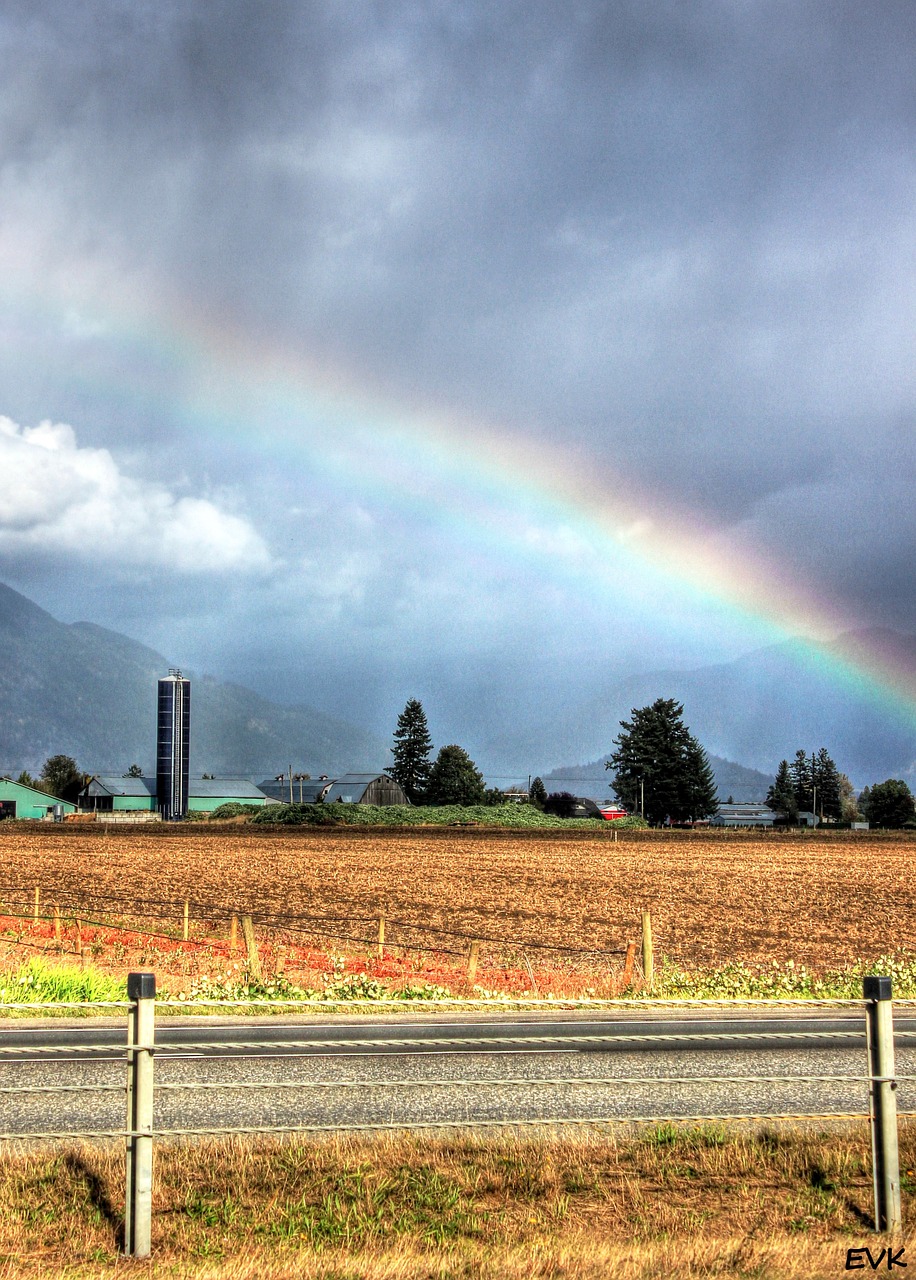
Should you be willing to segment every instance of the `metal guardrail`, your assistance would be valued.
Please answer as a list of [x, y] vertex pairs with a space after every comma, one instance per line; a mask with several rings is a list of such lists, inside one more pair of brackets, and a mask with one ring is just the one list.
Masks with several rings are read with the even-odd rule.
[[[145, 1258], [151, 1251], [153, 1144], [158, 1139], [226, 1135], [255, 1135], [408, 1129], [500, 1128], [711, 1121], [842, 1119], [862, 1118], [867, 1112], [743, 1113], [707, 1112], [689, 1116], [635, 1115], [540, 1116], [520, 1119], [420, 1120], [197, 1127], [166, 1127], [154, 1125], [154, 1094], [184, 1095], [217, 1090], [295, 1090], [316, 1095], [369, 1088], [396, 1091], [462, 1089], [687, 1085], [738, 1085], [857, 1083], [867, 1086], [871, 1129], [876, 1230], [894, 1232], [901, 1227], [901, 1205], [896, 1096], [898, 1082], [916, 1080], [916, 1076], [895, 1074], [891, 978], [865, 977], [862, 1000], [584, 1000], [320, 1001], [156, 1001], [153, 973], [131, 973], [128, 978], [128, 1001], [0, 1004], [0, 1010], [123, 1008], [128, 1015], [127, 1042], [80, 1046], [79, 1052], [91, 1060], [113, 1055], [126, 1061], [126, 1084], [14, 1085], [0, 1087], [0, 1095], [126, 1094], [126, 1122], [123, 1128], [30, 1132], [0, 1132], [0, 1140], [124, 1139], [126, 1154], [125, 1253]], [[188, 1007], [236, 1009], [240, 1006], [332, 1009], [355, 1004], [402, 1009], [461, 1006], [501, 1011], [525, 1008], [639, 1008], [838, 1007], [863, 1011], [867, 1070], [862, 1073], [657, 1075], [519, 1076], [496, 1078], [435, 1076], [384, 1080], [352, 1079], [154, 1083], [155, 1008]], [[212, 1060], [221, 1051], [251, 1050], [266, 1058], [302, 1057], [323, 1051], [407, 1052], [418, 1047], [418, 1040], [395, 1034], [381, 1038], [330, 1036], [317, 1040], [182, 1040], [177, 1049]], [[546, 1053], [560, 1049], [696, 1041], [696, 1034], [667, 1030], [661, 1033], [627, 1032], [514, 1036], [511, 1043], [527, 1052]], [[701, 1032], [702, 1043], [753, 1041], [786, 1045], [803, 1039], [828, 1042], [849, 1037], [849, 1031]], [[459, 1050], [494, 1051], [494, 1038], [471, 1034], [454, 1037], [429, 1036], [419, 1042], [424, 1049], [443, 1054]], [[0, 1062], [10, 1057], [72, 1055], [73, 1046], [38, 1045], [21, 1047], [0, 1046]], [[916, 1039], [916, 1032], [901, 1032], [897, 1036]]]

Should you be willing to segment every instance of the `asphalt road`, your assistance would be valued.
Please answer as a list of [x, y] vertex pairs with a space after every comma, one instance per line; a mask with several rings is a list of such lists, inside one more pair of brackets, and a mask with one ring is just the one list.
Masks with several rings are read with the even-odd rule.
[[[816, 1114], [866, 1111], [868, 1090], [863, 1013], [847, 1014], [726, 1014], [597, 1018], [592, 1014], [490, 1016], [352, 1017], [280, 1020], [273, 1018], [157, 1020], [155, 1127], [161, 1130], [203, 1130], [222, 1127], [461, 1125], [612, 1118]], [[6, 1024], [0, 1027], [0, 1089], [28, 1087], [33, 1093], [0, 1093], [0, 1132], [23, 1134], [120, 1130], [124, 1123], [124, 1020]], [[897, 1073], [916, 1073], [916, 1018], [898, 1018]], [[898, 1091], [898, 1107], [913, 1109], [913, 1086], [904, 1081]], [[838, 1075], [853, 1079], [812, 1081], [802, 1077]], [[723, 1079], [752, 1076], [790, 1079]]]

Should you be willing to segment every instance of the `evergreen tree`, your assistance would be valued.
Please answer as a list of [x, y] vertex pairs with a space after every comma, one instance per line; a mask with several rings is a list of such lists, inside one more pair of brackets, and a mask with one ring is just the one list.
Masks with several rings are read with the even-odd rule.
[[838, 820], [841, 816], [841, 796], [840, 775], [836, 765], [825, 748], [822, 747], [811, 760], [811, 772], [814, 797], [818, 815], [830, 819]]
[[799, 750], [789, 768], [790, 775], [794, 790], [796, 807], [797, 811], [811, 811], [813, 799], [812, 790], [811, 763], [804, 750]]
[[529, 791], [529, 803], [542, 810], [547, 799], [547, 792], [546, 787], [542, 779], [538, 775], [532, 782]]
[[766, 802], [771, 808], [791, 822], [797, 821], [799, 811], [796, 796], [796, 792], [788, 762], [784, 759], [780, 764], [773, 784], [768, 790]]
[[28, 771], [23, 770], [16, 780], [19, 785], [29, 787], [34, 789], [38, 787], [38, 780], [33, 777]]
[[398, 719], [392, 749], [394, 762], [390, 771], [391, 775], [402, 787], [412, 803], [422, 803], [430, 774], [431, 766], [429, 755], [433, 744], [421, 701], [410, 698]]
[[482, 775], [468, 755], [459, 745], [449, 745], [442, 747], [430, 771], [426, 797], [428, 803], [442, 805], [475, 805], [483, 802], [486, 790]]
[[859, 805], [871, 825], [889, 828], [899, 828], [916, 822], [916, 802], [908, 785], [902, 780], [889, 779], [884, 782], [865, 789], [859, 799]]
[[705, 817], [717, 813], [718, 807], [714, 779], [705, 751], [683, 722], [683, 706], [674, 700], [660, 698], [650, 706], [632, 710], [630, 722], [621, 721], [622, 733], [614, 740], [616, 749], [609, 757], [605, 767], [614, 770], [613, 788], [618, 798], [629, 811], [637, 813], [644, 797], [645, 816], [651, 823], [662, 823], [668, 818], [676, 822]]

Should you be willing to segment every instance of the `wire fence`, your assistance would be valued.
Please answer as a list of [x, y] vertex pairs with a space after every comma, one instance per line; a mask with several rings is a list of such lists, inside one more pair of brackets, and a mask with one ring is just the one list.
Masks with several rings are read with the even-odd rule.
[[[0, 887], [0, 914], [35, 926], [52, 924], [57, 941], [64, 950], [66, 932], [74, 932], [73, 951], [81, 954], [85, 929], [105, 930], [148, 940], [186, 945], [189, 950], [229, 946], [230, 955], [236, 951], [238, 918], [246, 916], [261, 935], [269, 934], [275, 943], [304, 947], [326, 943], [355, 945], [381, 955], [398, 951], [419, 954], [430, 953], [468, 964], [470, 978], [475, 976], [483, 947], [491, 965], [529, 965], [528, 954], [594, 969], [624, 957], [624, 968], [631, 977], [636, 943], [604, 947], [582, 947], [544, 937], [549, 926], [537, 921], [526, 935], [499, 928], [505, 922], [491, 918], [490, 926], [461, 928], [408, 919], [388, 912], [329, 914], [278, 911], [182, 898], [126, 897], [100, 892], [81, 894], [59, 889], [45, 896], [38, 885], [30, 890], [21, 885]], [[36, 946], [20, 936], [18, 945]]]
[[[843, 1120], [871, 1118], [876, 1228], [896, 1230], [901, 1216], [896, 1090], [916, 1082], [916, 1074], [897, 1073], [890, 978], [865, 978], [863, 1000], [818, 1000], [818, 1015], [799, 1021], [799, 1006], [816, 1002], [793, 1000], [688, 1002], [696, 1010], [726, 1009], [726, 1019], [658, 1022], [659, 1013], [684, 1008], [683, 1002], [644, 999], [644, 1021], [589, 1017], [624, 1005], [624, 1001], [584, 1001], [576, 1018], [556, 1018], [557, 1001], [475, 1001], [475, 1009], [502, 1014], [502, 1020], [467, 1019], [452, 1022], [415, 1016], [430, 1003], [408, 1005], [413, 1021], [252, 1024], [156, 1024], [156, 1016], [182, 1002], [156, 999], [154, 974], [134, 973], [128, 978], [128, 1000], [88, 1006], [126, 1012], [125, 1035], [110, 1027], [31, 1028], [8, 1023], [1, 1044], [0, 1141], [121, 1140], [126, 1152], [125, 1248], [139, 1258], [150, 1253], [152, 1165], [155, 1142], [209, 1137], [421, 1130], [540, 1128], [703, 1122]], [[734, 1056], [751, 1052], [770, 1055], [788, 1049], [812, 1055], [810, 1070], [783, 1070], [767, 1056], [756, 1072]], [[87, 1002], [9, 1002], [0, 1012], [86, 1009]], [[521, 1006], [550, 1015], [540, 1023], [504, 1017]], [[335, 1002], [283, 1001], [289, 1011], [306, 1013]], [[851, 1069], [838, 1070], [822, 1056], [827, 1050], [844, 1051]], [[234, 1012], [244, 1002], [207, 1000], [199, 1005]], [[382, 1013], [405, 1001], [365, 1001]], [[898, 1029], [896, 1041], [916, 1041], [916, 1030]], [[718, 1070], [705, 1053], [727, 1051]], [[754, 1017], [782, 1009], [780, 1021]], [[698, 1059], [703, 1066], [693, 1072], [682, 1068]], [[126, 1124], [115, 1113], [126, 1102]], [[62, 1115], [54, 1095], [68, 1100]], [[747, 1016], [735, 1022], [738, 1004]], [[252, 1001], [255, 1008], [279, 1002]]]

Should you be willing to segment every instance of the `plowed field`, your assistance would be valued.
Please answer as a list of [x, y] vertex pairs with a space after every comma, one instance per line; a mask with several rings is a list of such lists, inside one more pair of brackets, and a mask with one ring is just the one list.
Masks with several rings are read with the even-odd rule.
[[76, 902], [137, 919], [162, 916], [177, 924], [178, 903], [190, 899], [193, 917], [217, 922], [224, 933], [230, 913], [250, 913], [265, 924], [299, 916], [311, 935], [350, 950], [377, 936], [376, 918], [384, 913], [389, 946], [466, 951], [468, 938], [503, 940], [502, 951], [534, 951], [541, 963], [547, 958], [539, 946], [601, 951], [616, 950], [638, 936], [640, 908], [651, 907], [657, 953], [685, 966], [792, 959], [820, 970], [916, 944], [916, 887], [913, 875], [914, 839], [869, 833], [789, 835], [782, 834], [622, 832], [616, 844], [610, 833], [496, 832], [443, 829], [392, 832], [316, 829], [275, 832], [200, 827], [152, 829], [9, 826], [0, 829], [0, 902], [28, 901], [38, 886], [43, 903]]

